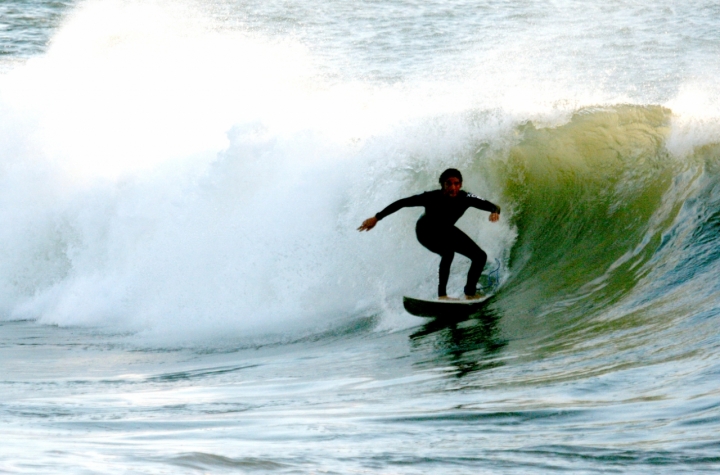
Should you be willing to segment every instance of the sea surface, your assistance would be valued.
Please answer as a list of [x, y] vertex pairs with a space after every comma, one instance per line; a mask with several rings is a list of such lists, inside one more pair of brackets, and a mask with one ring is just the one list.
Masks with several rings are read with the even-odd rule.
[[[720, 6], [717, 1], [564, 0], [353, 0], [2, 0], [0, 9], [0, 473], [17, 474], [378, 474], [719, 473], [720, 464]], [[423, 210], [409, 207], [388, 217], [368, 234], [355, 231], [361, 222], [397, 199], [435, 188], [442, 169], [462, 169], [465, 189], [502, 206], [500, 222], [490, 223], [485, 212], [470, 209], [457, 224], [489, 253], [488, 270], [498, 269], [500, 286], [482, 309], [466, 320], [435, 320], [410, 316], [402, 307], [402, 295], [433, 296], [439, 259], [416, 242], [413, 225]], [[450, 294], [460, 295], [469, 262], [458, 255], [451, 270]]]

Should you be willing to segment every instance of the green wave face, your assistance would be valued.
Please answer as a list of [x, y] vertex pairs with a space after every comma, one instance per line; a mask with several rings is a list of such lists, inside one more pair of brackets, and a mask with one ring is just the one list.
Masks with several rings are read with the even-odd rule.
[[503, 165], [505, 201], [514, 207], [512, 220], [517, 229], [518, 237], [510, 255], [510, 276], [496, 304], [505, 312], [540, 317], [552, 326], [567, 325], [572, 319], [585, 319], [589, 314], [604, 311], [633, 290], [652, 269], [650, 262], [681, 207], [686, 193], [698, 174], [691, 160], [681, 161], [672, 157], [664, 146], [670, 130], [671, 112], [664, 108], [623, 105], [611, 108], [580, 110], [563, 126], [542, 128], [527, 124], [518, 129], [519, 143], [510, 149], [508, 159]]

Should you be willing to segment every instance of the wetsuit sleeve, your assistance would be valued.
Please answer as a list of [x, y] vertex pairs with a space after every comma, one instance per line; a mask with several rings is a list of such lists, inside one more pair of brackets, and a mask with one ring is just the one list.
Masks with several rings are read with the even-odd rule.
[[468, 193], [467, 197], [469, 205], [472, 207], [492, 213], [500, 213], [500, 207], [489, 201], [480, 198], [472, 194]]
[[392, 203], [374, 216], [379, 220], [381, 220], [385, 217], [405, 207], [412, 207], [425, 206], [425, 193], [420, 194], [398, 200]]

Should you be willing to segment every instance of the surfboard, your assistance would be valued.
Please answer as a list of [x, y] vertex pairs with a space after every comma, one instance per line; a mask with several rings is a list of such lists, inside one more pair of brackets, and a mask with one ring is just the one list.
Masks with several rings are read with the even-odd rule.
[[403, 298], [403, 305], [407, 312], [413, 315], [421, 317], [438, 318], [444, 317], [449, 318], [460, 318], [470, 316], [481, 308], [483, 304], [491, 295], [487, 295], [482, 298], [475, 300], [450, 300], [428, 299], [421, 299], [405, 296]]

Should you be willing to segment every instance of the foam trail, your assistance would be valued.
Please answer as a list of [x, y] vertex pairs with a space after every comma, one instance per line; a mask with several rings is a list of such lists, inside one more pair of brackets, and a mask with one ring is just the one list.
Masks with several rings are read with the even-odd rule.
[[[396, 301], [401, 289], [432, 290], [436, 261], [413, 240], [412, 224], [418, 213], [400, 215], [370, 235], [356, 234], [357, 223], [394, 199], [434, 187], [437, 174], [447, 165], [471, 158], [472, 145], [482, 134], [468, 120], [436, 100], [438, 110], [419, 107], [415, 96], [405, 88], [374, 88], [357, 84], [327, 84], [313, 70], [310, 58], [294, 43], [269, 41], [234, 32], [217, 31], [178, 8], [122, 2], [88, 2], [70, 17], [46, 54], [6, 74], [0, 82], [5, 124], [1, 141], [5, 153], [2, 193], [4, 267], [0, 277], [4, 318], [31, 318], [49, 324], [102, 326], [177, 340], [281, 331], [375, 311], [383, 297]], [[501, 256], [514, 234], [507, 223], [493, 229], [471, 225], [475, 233], [495, 233], [493, 256]], [[492, 183], [470, 173], [467, 183], [473, 191], [498, 195]]]

